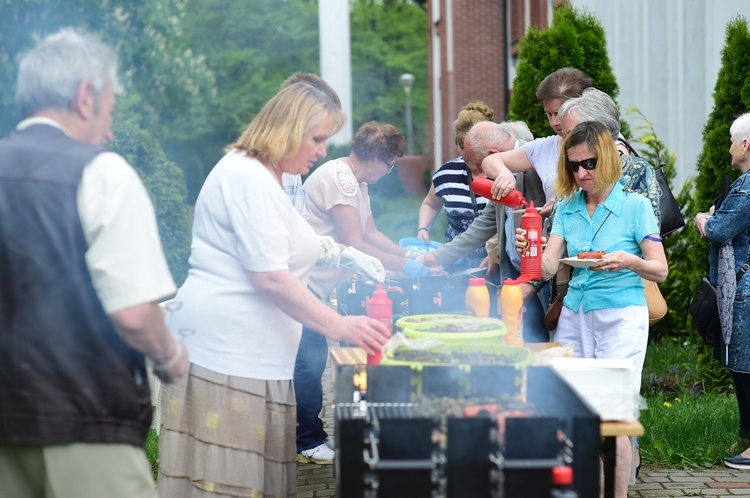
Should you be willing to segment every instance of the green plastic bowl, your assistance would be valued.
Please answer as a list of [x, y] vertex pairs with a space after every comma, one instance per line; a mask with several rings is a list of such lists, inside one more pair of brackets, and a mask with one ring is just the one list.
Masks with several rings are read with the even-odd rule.
[[[457, 366], [469, 370], [472, 365], [487, 365], [512, 366], [519, 370], [528, 367], [533, 361], [533, 354], [530, 349], [523, 347], [514, 347], [497, 344], [446, 344], [426, 349], [415, 353], [425, 353], [432, 356], [421, 361], [397, 358], [399, 354], [410, 350], [406, 347], [402, 346], [388, 352], [381, 360], [381, 365], [400, 366], [408, 366], [421, 371], [424, 366]], [[470, 356], [469, 361], [465, 361], [459, 354]]]
[[448, 319], [453, 319], [458, 320], [474, 318], [475, 316], [458, 314], [437, 313], [435, 314], [425, 314], [404, 316], [398, 319], [395, 323], [396, 326], [402, 329], [407, 328], [418, 328], [427, 323], [431, 323]]
[[509, 332], [501, 320], [493, 318], [486, 318], [466, 317], [468, 318], [438, 320], [431, 322], [409, 325], [402, 329], [405, 336], [412, 339], [430, 338], [449, 343], [464, 343], [501, 344], [501, 338]]

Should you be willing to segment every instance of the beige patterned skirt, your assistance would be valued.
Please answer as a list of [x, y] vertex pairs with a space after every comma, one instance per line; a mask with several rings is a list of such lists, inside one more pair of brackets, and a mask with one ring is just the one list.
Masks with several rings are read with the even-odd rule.
[[223, 375], [193, 364], [188, 377], [176, 383], [162, 386], [162, 425], [159, 437], [159, 463], [158, 492], [161, 498], [197, 498], [223, 496], [256, 498], [267, 497], [286, 498], [296, 496], [296, 408], [292, 380], [266, 381]]

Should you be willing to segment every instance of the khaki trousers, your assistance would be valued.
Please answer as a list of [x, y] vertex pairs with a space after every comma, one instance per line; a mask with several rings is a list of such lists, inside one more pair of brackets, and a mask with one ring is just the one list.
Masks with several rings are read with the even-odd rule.
[[144, 449], [122, 444], [102, 444], [77, 443], [69, 445], [44, 446], [0, 444], [0, 496], [8, 498], [157, 498], [151, 471]]

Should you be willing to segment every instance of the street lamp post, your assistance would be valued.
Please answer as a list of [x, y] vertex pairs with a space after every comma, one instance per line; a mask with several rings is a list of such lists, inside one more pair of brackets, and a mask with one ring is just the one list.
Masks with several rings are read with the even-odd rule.
[[415, 79], [414, 75], [409, 73], [405, 73], [400, 76], [399, 81], [402, 86], [403, 86], [405, 94], [406, 129], [407, 147], [406, 155], [413, 155], [413, 139], [412, 118], [412, 114], [410, 92]]

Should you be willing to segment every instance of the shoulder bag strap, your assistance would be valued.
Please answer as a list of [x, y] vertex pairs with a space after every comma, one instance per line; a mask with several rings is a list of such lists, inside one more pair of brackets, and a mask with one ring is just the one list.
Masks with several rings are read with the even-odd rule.
[[616, 139], [623, 143], [633, 156], [637, 157], [641, 157], [638, 153], [629, 143], [624, 137], [619, 137]]
[[470, 170], [464, 162], [465, 168], [469, 182], [469, 192], [475, 219], [479, 216], [479, 212], [476, 200], [476, 194], [471, 189], [471, 185], [473, 178]]

